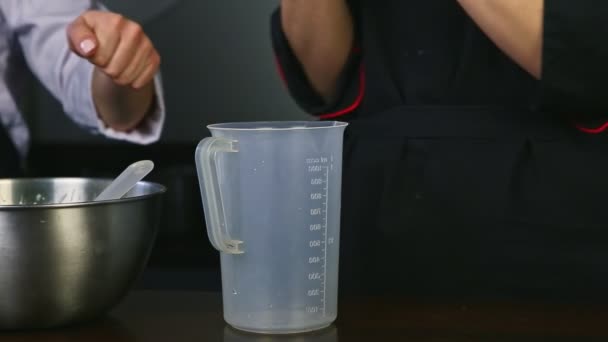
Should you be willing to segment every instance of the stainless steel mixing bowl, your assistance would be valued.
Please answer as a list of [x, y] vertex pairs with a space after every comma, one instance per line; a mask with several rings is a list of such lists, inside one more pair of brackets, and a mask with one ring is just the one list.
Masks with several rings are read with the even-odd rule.
[[56, 327], [90, 319], [103, 314], [119, 302], [128, 291], [146, 264], [157, 233], [162, 195], [166, 190], [162, 185], [141, 181], [123, 199], [104, 202], [91, 202], [95, 197], [111, 181], [100, 179], [74, 178], [46, 179], [0, 180], [0, 329], [23, 329]]

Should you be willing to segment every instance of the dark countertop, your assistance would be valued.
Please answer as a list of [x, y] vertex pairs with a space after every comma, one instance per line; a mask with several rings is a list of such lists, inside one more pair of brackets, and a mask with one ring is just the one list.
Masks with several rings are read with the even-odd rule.
[[0, 333], [0, 341], [135, 341], [299, 341], [412, 341], [416, 342], [437, 341], [572, 341], [580, 342], [608, 339], [608, 305], [518, 303], [512, 302], [449, 302], [410, 300], [392, 297], [345, 299], [341, 302], [338, 321], [331, 327], [316, 333], [278, 337], [242, 333], [232, 329], [224, 323], [221, 313], [221, 298], [219, 293], [165, 291], [134, 291], [114, 310], [106, 317], [88, 324], [50, 331], [7, 333]]

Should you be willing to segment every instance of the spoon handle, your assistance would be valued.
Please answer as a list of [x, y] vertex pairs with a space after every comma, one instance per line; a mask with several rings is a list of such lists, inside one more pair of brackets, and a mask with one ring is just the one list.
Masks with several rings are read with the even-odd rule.
[[111, 200], [120, 199], [134, 186], [149, 173], [151, 172], [154, 167], [153, 161], [144, 160], [133, 163], [129, 166], [108, 186], [95, 198], [95, 201]]

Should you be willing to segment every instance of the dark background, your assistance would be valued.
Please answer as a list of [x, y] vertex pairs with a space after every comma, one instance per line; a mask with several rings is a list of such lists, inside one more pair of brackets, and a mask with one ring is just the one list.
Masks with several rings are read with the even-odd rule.
[[79, 128], [64, 115], [59, 104], [38, 84], [33, 83], [27, 117], [32, 133], [32, 147], [28, 162], [29, 176], [74, 176], [113, 177], [131, 162], [142, 159], [152, 159], [157, 166], [147, 180], [160, 182], [168, 187], [159, 235], [143, 280], [144, 287], [215, 288], [219, 286], [219, 257], [208, 241], [194, 165], [194, 151], [198, 142], [209, 134], [206, 124], [229, 121], [309, 119], [295, 105], [286, 92], [276, 72], [269, 34], [269, 16], [279, 2], [275, 0], [109, 0], [104, 2], [109, 8], [141, 22], [162, 56], [162, 72], [167, 110], [166, 124], [161, 141], [153, 145], [141, 146], [111, 141], [99, 136], [92, 136]]

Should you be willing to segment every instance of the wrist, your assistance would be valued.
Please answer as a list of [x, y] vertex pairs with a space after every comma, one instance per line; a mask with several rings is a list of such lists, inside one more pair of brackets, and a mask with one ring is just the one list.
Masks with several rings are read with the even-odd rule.
[[96, 67], [94, 70], [92, 87], [93, 101], [99, 117], [106, 125], [118, 131], [128, 131], [137, 127], [150, 111], [154, 104], [155, 89], [153, 80], [140, 89], [135, 89], [130, 86], [124, 86], [116, 84], [111, 77], [107, 75], [100, 69]]

